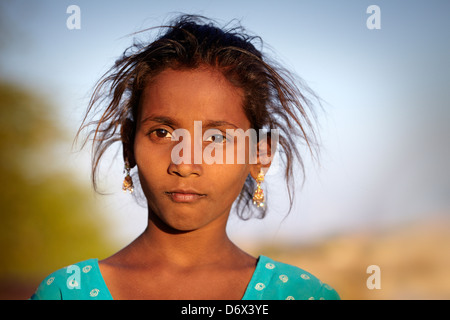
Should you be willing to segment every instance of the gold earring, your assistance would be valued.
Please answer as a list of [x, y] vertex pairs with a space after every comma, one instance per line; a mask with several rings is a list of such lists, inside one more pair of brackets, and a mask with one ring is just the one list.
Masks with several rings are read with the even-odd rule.
[[132, 179], [130, 175], [130, 171], [131, 169], [128, 160], [126, 160], [125, 163], [124, 173], [126, 173], [126, 175], [123, 182], [122, 190], [126, 193], [127, 191], [130, 193], [132, 193], [134, 189]]
[[261, 184], [264, 180], [264, 174], [262, 170], [262, 168], [256, 179], [257, 185], [253, 195], [253, 204], [256, 205], [257, 208], [264, 208], [265, 204], [264, 193], [262, 187], [261, 189]]

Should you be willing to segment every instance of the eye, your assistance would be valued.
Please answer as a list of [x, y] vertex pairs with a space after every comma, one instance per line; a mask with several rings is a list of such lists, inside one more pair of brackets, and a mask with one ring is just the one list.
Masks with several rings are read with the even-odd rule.
[[160, 128], [161, 129], [156, 129], [151, 131], [149, 134], [149, 136], [153, 139], [159, 140], [160, 139], [168, 139], [170, 140], [172, 136], [170, 132], [168, 130]]
[[170, 134], [167, 130], [163, 129], [158, 129], [154, 131], [156, 136], [160, 138], [165, 138], [169, 136]]
[[216, 133], [218, 134], [213, 134], [206, 139], [205, 141], [209, 142], [220, 143], [224, 143], [226, 139], [222, 134]]

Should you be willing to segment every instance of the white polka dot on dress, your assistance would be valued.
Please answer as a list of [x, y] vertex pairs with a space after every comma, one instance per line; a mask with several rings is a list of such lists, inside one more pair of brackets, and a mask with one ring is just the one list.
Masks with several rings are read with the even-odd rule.
[[99, 289], [94, 289], [90, 291], [90, 295], [91, 297], [95, 297], [98, 296], [99, 292]]
[[268, 269], [274, 269], [275, 267], [276, 266], [272, 263], [268, 263], [264, 266]]
[[71, 289], [75, 288], [79, 286], [77, 281], [74, 279], [73, 279], [67, 282], [67, 284], [69, 289]]
[[255, 289], [259, 291], [263, 290], [265, 287], [266, 286], [262, 283], [258, 283], [255, 285]]
[[305, 280], [309, 280], [311, 278], [306, 274], [301, 274], [300, 277]]
[[82, 271], [85, 273], [88, 273], [92, 268], [92, 266], [88, 265], [84, 267], [83, 267]]

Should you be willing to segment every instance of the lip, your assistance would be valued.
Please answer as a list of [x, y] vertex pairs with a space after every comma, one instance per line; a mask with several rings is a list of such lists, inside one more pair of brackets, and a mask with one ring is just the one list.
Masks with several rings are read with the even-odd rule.
[[207, 194], [203, 194], [196, 192], [198, 191], [190, 190], [175, 190], [171, 191], [166, 191], [165, 193], [173, 202], [182, 203], [190, 203], [195, 202], [207, 196], [205, 195]]

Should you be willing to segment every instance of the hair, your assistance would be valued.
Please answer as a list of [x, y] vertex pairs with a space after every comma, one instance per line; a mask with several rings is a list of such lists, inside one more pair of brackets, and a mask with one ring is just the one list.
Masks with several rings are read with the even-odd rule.
[[[310, 89], [303, 85], [301, 91], [298, 86], [302, 82], [254, 47], [257, 42], [262, 46], [262, 41], [259, 37], [249, 35], [241, 25], [220, 28], [214, 21], [201, 16], [181, 15], [168, 25], [160, 27], [160, 33], [154, 42], [135, 42], [97, 83], [92, 95], [82, 124], [77, 135], [87, 127], [95, 127], [89, 133], [83, 145], [87, 142], [89, 137], [93, 135], [92, 178], [94, 188], [98, 193], [97, 176], [100, 160], [109, 147], [116, 142], [128, 143], [134, 141], [135, 125], [133, 121], [137, 118], [139, 102], [145, 86], [160, 73], [167, 69], [183, 70], [209, 66], [221, 72], [230, 83], [244, 91], [243, 109], [253, 129], [279, 129], [279, 136], [277, 149], [283, 162], [290, 206], [288, 211], [292, 209], [294, 189], [293, 178], [294, 159], [298, 160], [303, 176], [305, 171], [299, 147], [303, 144], [314, 154], [316, 135], [311, 118], [315, 113], [308, 95], [316, 97]], [[253, 216], [254, 212], [249, 207], [256, 184], [249, 174], [238, 198], [236, 206], [238, 216], [245, 220]], [[87, 120], [89, 114], [94, 115], [101, 114], [100, 119]], [[123, 130], [127, 121], [132, 123], [132, 130]], [[266, 211], [258, 211], [257, 218], [264, 218]]]

